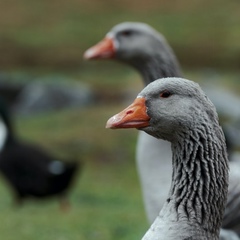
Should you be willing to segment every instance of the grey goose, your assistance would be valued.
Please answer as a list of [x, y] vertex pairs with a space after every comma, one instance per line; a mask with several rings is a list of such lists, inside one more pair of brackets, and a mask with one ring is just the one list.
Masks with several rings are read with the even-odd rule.
[[191, 81], [179, 78], [167, 78], [154, 81], [142, 90], [132, 104], [121, 112], [115, 115], [108, 120], [106, 127], [114, 129], [123, 128], [136, 128], [145, 132], [158, 139], [163, 139], [171, 142], [172, 156], [172, 178], [170, 190], [162, 209], [150, 228], [142, 239], [145, 240], [208, 240], [218, 240], [227, 197], [228, 187], [228, 160], [224, 135], [218, 121], [218, 116], [213, 104], [197, 84]]

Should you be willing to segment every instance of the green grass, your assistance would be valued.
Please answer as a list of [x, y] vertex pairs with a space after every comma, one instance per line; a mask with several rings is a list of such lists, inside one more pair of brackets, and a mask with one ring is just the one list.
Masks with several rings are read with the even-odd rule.
[[[3, 239], [10, 239], [14, 240], [21, 239], [40, 239], [38, 240], [63, 239], [69, 240], [78, 239], [95, 239], [97, 235], [99, 239], [126, 239], [139, 238], [143, 233], [147, 223], [139, 220], [144, 218], [140, 198], [136, 196], [140, 192], [137, 190], [129, 191], [125, 180], [120, 179], [124, 173], [124, 178], [130, 177], [136, 180], [136, 174], [133, 170], [129, 170], [121, 164], [117, 167], [111, 167], [111, 172], [107, 166], [95, 168], [87, 164], [83, 173], [79, 178], [71, 194], [71, 199], [72, 207], [69, 212], [61, 212], [55, 200], [42, 202], [28, 202], [20, 209], [15, 209], [10, 206], [8, 201], [9, 197], [5, 199], [1, 198], [1, 214], [3, 222], [0, 227], [1, 235]], [[131, 187], [138, 188], [136, 181], [132, 181]], [[1, 194], [8, 195], [7, 190], [1, 188]]]
[[[144, 219], [138, 186], [136, 179], [136, 174], [131, 164], [129, 164], [130, 170], [121, 164], [115, 167], [99, 166], [97, 168], [87, 164], [83, 173], [79, 178], [71, 194], [71, 199], [72, 207], [69, 212], [61, 212], [55, 200], [43, 202], [28, 202], [20, 209], [14, 209], [9, 206], [9, 202], [1, 200], [1, 214], [3, 222], [0, 227], [1, 235], [3, 239], [10, 239], [14, 240], [21, 239], [32, 239], [41, 240], [64, 239], [68, 240], [81, 239], [109, 239], [139, 239], [147, 225]], [[1, 188], [1, 194], [8, 195], [7, 191]], [[131, 184], [126, 183], [126, 178], [131, 178]], [[124, 179], [121, 178], [124, 174]]]
[[0, 181], [0, 219], [1, 223], [0, 228], [1, 238], [8, 240], [29, 239], [42, 240], [73, 240], [78, 239], [89, 240], [98, 238], [104, 240], [121, 239], [126, 240], [139, 239], [148, 227], [145, 217], [139, 184], [134, 159], [134, 149], [137, 131], [113, 131], [104, 128], [106, 120], [119, 109], [124, 106], [116, 106], [100, 107], [93, 106], [86, 109], [78, 110], [74, 109], [55, 113], [44, 114], [28, 117], [18, 117], [16, 124], [18, 134], [22, 139], [39, 144], [53, 154], [60, 157], [71, 156], [84, 163], [83, 171], [78, 176], [70, 194], [71, 209], [67, 212], [60, 211], [57, 199], [39, 201], [29, 200], [20, 208], [13, 207], [11, 193], [3, 181]]

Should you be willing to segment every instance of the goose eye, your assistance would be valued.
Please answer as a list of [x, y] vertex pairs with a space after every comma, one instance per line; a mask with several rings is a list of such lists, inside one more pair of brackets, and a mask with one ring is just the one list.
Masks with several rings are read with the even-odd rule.
[[160, 92], [160, 97], [163, 98], [167, 98], [172, 95], [171, 94], [169, 91], [166, 90], [164, 91], [161, 93]]
[[126, 30], [121, 33], [123, 36], [130, 36], [132, 32], [130, 30]]

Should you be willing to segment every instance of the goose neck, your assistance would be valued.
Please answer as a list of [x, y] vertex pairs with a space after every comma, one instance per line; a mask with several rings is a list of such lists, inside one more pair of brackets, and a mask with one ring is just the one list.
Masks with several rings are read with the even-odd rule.
[[136, 60], [133, 61], [132, 65], [139, 71], [143, 78], [145, 86], [147, 85], [153, 81], [160, 78], [173, 77], [182, 77], [182, 74], [179, 66], [177, 61], [174, 56], [171, 58], [163, 58], [158, 55], [154, 55], [156, 56], [151, 56], [148, 58], [140, 58]]
[[212, 128], [208, 128], [201, 126], [201, 128], [183, 135], [182, 140], [172, 144], [173, 158], [173, 166], [172, 183], [166, 207], [171, 206], [171, 211], [173, 208], [178, 219], [199, 225], [204, 231], [219, 234], [227, 196], [228, 182], [228, 163], [225, 144], [223, 144], [224, 140], [224, 137], [221, 130], [217, 132]]

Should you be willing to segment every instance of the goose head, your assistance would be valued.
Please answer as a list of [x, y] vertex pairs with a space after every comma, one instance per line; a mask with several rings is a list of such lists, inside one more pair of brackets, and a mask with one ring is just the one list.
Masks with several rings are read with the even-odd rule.
[[198, 126], [206, 121], [213, 123], [217, 123], [217, 119], [218, 119], [215, 108], [211, 102], [206, 96], [197, 83], [187, 80], [179, 78], [166, 78], [164, 79], [159, 79], [149, 84], [146, 88], [141, 91], [133, 103], [128, 107], [108, 120], [106, 127], [114, 129], [121, 128], [136, 128], [142, 130], [155, 137], [167, 140], [172, 142], [176, 140], [188, 131], [192, 131]]
[[88, 49], [84, 54], [84, 59], [115, 59], [130, 65], [138, 70], [143, 76], [144, 79], [149, 78], [148, 83], [160, 77], [178, 77], [181, 75], [178, 63], [172, 50], [163, 36], [147, 24], [138, 22], [125, 22], [117, 25], [110, 30], [106, 35], [104, 39], [94, 46]]
[[114, 58], [125, 61], [131, 60], [137, 58], [146, 58], [155, 54], [156, 52], [155, 46], [164, 45], [160, 43], [165, 41], [163, 36], [155, 31], [152, 27], [144, 23], [130, 22], [126, 22], [117, 25], [108, 32], [103, 40], [85, 52], [84, 57], [87, 59], [110, 58]]

